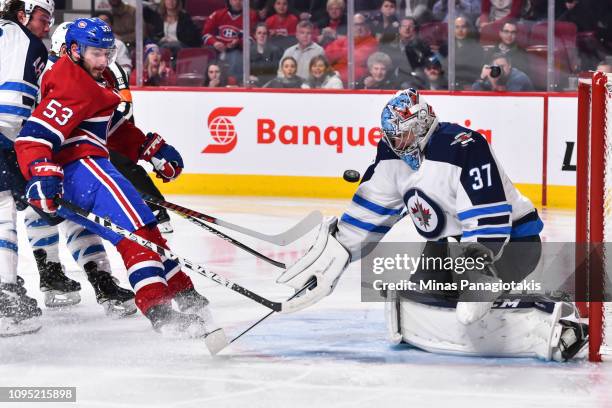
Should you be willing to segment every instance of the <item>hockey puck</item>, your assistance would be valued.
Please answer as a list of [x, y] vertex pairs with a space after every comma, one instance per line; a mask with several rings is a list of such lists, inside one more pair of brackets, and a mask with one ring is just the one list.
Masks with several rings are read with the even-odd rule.
[[346, 181], [352, 183], [359, 182], [359, 181], [361, 177], [360, 173], [358, 171], [349, 169], [344, 171], [343, 178]]

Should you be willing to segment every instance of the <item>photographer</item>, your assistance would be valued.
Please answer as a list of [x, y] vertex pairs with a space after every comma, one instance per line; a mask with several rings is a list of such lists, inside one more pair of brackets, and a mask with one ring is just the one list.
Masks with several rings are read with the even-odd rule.
[[481, 72], [480, 77], [472, 86], [472, 90], [481, 91], [531, 91], [534, 89], [531, 81], [525, 73], [512, 66], [510, 58], [506, 55], [500, 54], [495, 54], [492, 58], [490, 65], [484, 65]]

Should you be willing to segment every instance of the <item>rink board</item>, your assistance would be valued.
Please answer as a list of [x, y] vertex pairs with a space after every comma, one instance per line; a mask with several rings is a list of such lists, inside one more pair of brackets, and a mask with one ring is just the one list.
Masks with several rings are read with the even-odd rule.
[[[389, 97], [390, 92], [362, 93], [346, 91], [319, 93], [300, 91], [263, 91], [225, 90], [212, 92], [204, 89], [182, 89], [146, 90], [134, 91], [135, 113], [138, 126], [147, 131], [156, 130], [181, 151], [185, 162], [185, 173], [178, 181], [161, 186], [164, 192], [183, 194], [263, 195], [318, 197], [349, 197], [357, 186], [340, 179], [344, 169], [356, 169], [363, 173], [375, 156], [377, 143], [381, 136], [378, 128], [380, 111]], [[571, 207], [575, 196], [575, 173], [567, 163], [568, 147], [575, 140], [576, 118], [576, 99], [574, 95], [551, 96], [540, 93], [503, 94], [470, 93], [452, 94], [428, 93], [427, 98], [442, 121], [454, 122], [478, 131], [487, 138], [508, 175], [518, 186], [520, 190], [535, 202], [542, 203], [543, 191], [548, 205]]]

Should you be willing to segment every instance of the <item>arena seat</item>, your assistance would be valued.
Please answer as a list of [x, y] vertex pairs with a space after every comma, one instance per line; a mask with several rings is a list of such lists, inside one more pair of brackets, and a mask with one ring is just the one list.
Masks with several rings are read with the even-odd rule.
[[176, 65], [177, 85], [182, 86], [197, 86], [202, 85], [207, 67], [209, 61], [215, 59], [216, 55], [214, 51], [208, 48], [183, 48], [178, 51]]

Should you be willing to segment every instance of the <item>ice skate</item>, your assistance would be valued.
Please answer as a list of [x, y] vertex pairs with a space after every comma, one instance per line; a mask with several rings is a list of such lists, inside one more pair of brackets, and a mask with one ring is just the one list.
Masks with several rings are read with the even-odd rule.
[[200, 317], [205, 322], [207, 330], [207, 335], [205, 339], [207, 347], [212, 355], [216, 354], [228, 344], [227, 338], [223, 330], [213, 319], [209, 306], [209, 302], [207, 298], [199, 293], [193, 288], [177, 293], [174, 299], [178, 306], [180, 311], [186, 313], [194, 314]]
[[17, 283], [0, 283], [0, 337], [8, 337], [34, 333], [40, 330], [42, 326], [39, 318], [42, 314], [41, 310], [37, 305], [37, 301], [31, 298], [26, 295], [26, 290], [23, 286], [23, 280], [18, 277]]
[[44, 250], [40, 249], [34, 251], [34, 255], [40, 275], [40, 290], [46, 295], [44, 300], [46, 307], [52, 308], [70, 306], [80, 303], [81, 299], [79, 292], [82, 289], [80, 283], [69, 278], [65, 275], [63, 267], [60, 263], [46, 261], [47, 255]]
[[170, 233], [174, 232], [173, 226], [172, 226], [169, 214], [165, 208], [162, 208], [154, 212], [155, 217], [156, 215], [158, 229], [159, 229], [161, 233]]
[[160, 333], [165, 337], [174, 338], [201, 338], [207, 335], [206, 325], [203, 319], [196, 315], [183, 313], [173, 310], [171, 306], [166, 304], [153, 306], [146, 311], [145, 316], [150, 320], [154, 330]]
[[98, 304], [102, 305], [107, 316], [115, 317], [119, 318], [134, 314], [137, 310], [134, 299], [135, 295], [132, 291], [118, 286], [111, 274], [105, 271], [99, 271], [95, 262], [91, 261], [83, 265], [89, 281], [93, 286]]

